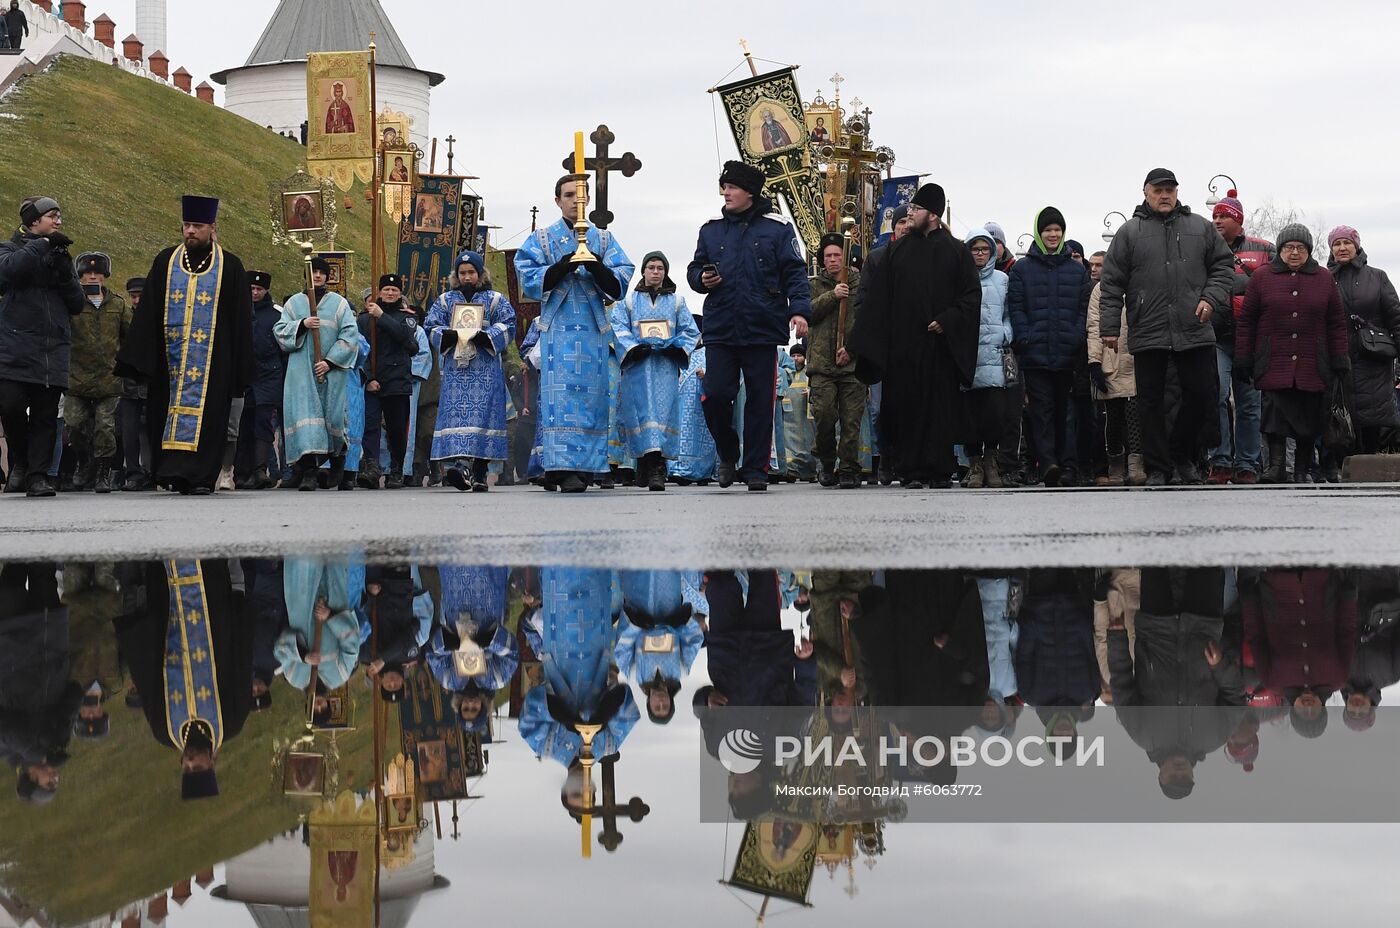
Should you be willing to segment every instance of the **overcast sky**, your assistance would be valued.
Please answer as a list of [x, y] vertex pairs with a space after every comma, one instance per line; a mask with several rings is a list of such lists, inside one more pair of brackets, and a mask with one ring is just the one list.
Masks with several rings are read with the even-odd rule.
[[[433, 95], [431, 133], [460, 139], [458, 168], [474, 173], [502, 245], [527, 227], [532, 204], [553, 219], [552, 185], [575, 130], [607, 123], [645, 167], [612, 187], [615, 234], [634, 261], [653, 248], [665, 249], [675, 266], [690, 260], [699, 224], [718, 213], [717, 164], [737, 155], [732, 136], [716, 132], [715, 99], [705, 92], [743, 60], [737, 40], [747, 38], [756, 56], [801, 65], [797, 78], [804, 100], [819, 91], [830, 97], [832, 72], [845, 75], [844, 98], [859, 96], [871, 109], [875, 141], [893, 147], [907, 173], [927, 172], [947, 189], [956, 233], [995, 218], [1013, 239], [1029, 229], [1036, 210], [1051, 203], [1066, 213], [1069, 236], [1096, 250], [1107, 211], [1132, 213], [1147, 169], [1162, 164], [1177, 172], [1183, 201], [1204, 213], [1208, 179], [1220, 172], [1235, 177], [1247, 210], [1268, 201], [1306, 211], [1317, 225], [1354, 224], [1378, 267], [1400, 267], [1400, 224], [1392, 178], [1400, 125], [1388, 116], [1387, 99], [1400, 77], [1392, 45], [1400, 11], [1385, 4], [1274, 2], [1246, 13], [1216, 2], [1185, 0], [1168, 5], [1093, 2], [898, 5], [884, 18], [842, 22], [850, 3], [825, 0], [673, 4], [621, 1], [583, 6], [551, 2], [464, 5], [454, 0], [381, 0], [418, 66], [448, 75]], [[171, 2], [168, 53], [202, 79], [213, 71], [242, 63], [277, 5], [276, 0], [211, 3]], [[93, 0], [88, 13], [110, 12], [124, 35], [133, 21], [133, 0]]]

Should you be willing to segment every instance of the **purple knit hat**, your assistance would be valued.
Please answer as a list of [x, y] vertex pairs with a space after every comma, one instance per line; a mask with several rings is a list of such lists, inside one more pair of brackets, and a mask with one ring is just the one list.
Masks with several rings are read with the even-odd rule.
[[1331, 230], [1328, 234], [1327, 239], [1329, 248], [1333, 246], [1338, 239], [1346, 239], [1352, 241], [1359, 250], [1361, 246], [1359, 234], [1355, 228], [1344, 225], [1339, 225]]

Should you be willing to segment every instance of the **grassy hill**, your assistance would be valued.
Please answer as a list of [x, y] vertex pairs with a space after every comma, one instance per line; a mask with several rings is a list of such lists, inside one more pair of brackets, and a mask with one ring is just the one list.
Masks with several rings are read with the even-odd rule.
[[[305, 717], [305, 699], [279, 681], [272, 710], [250, 716], [242, 732], [225, 743], [218, 760], [220, 798], [184, 803], [179, 796], [179, 754], [156, 743], [143, 714], [126, 708], [118, 697], [107, 704], [112, 717], [111, 735], [97, 743], [72, 742], [58, 797], [48, 806], [34, 809], [14, 799], [12, 776], [4, 776], [0, 804], [0, 880], [10, 894], [48, 913], [59, 924], [83, 922], [161, 892], [205, 867], [221, 863], [297, 825], [299, 807], [277, 795], [272, 783], [273, 740], [296, 738]], [[340, 787], [361, 788], [372, 779], [371, 696], [357, 678], [350, 691], [357, 708], [357, 730], [339, 737]], [[397, 745], [396, 729], [391, 729], [389, 743]]]
[[[18, 204], [26, 195], [52, 195], [62, 203], [65, 231], [76, 243], [72, 253], [95, 249], [112, 255], [115, 282], [146, 274], [157, 251], [179, 242], [182, 193], [220, 197], [220, 240], [249, 267], [271, 271], [277, 297], [294, 290], [302, 272], [295, 249], [271, 243], [268, 184], [291, 174], [304, 163], [305, 148], [244, 119], [163, 85], [93, 61], [64, 55], [47, 71], [22, 80], [0, 102], [0, 216], [12, 231], [18, 224]], [[355, 208], [341, 211], [337, 244], [356, 253], [351, 283], [354, 292], [369, 285], [370, 214], [360, 185], [350, 193]]]

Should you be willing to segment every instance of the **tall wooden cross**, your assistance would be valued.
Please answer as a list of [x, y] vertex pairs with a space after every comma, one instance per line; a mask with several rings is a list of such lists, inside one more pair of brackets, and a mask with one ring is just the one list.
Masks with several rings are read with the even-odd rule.
[[[608, 208], [609, 173], [615, 171], [626, 177], [631, 177], [642, 168], [642, 163], [630, 150], [619, 157], [609, 157], [609, 146], [617, 139], [605, 124], [601, 124], [589, 136], [595, 147], [595, 156], [585, 159], [585, 170], [595, 174], [594, 207], [589, 214], [589, 219], [597, 228], [606, 229], [615, 216]], [[574, 159], [572, 153], [563, 158], [562, 165], [566, 171], [573, 171]]]
[[832, 153], [832, 159], [838, 162], [844, 162], [843, 206], [850, 204], [853, 200], [857, 202], [857, 209], [853, 216], [859, 212], [858, 203], [860, 194], [859, 177], [868, 163], [882, 168], [889, 155], [885, 152], [867, 149], [865, 132], [847, 132], [844, 143], [837, 146]]
[[611, 853], [623, 842], [624, 835], [617, 829], [618, 813], [625, 813], [632, 822], [640, 823], [650, 811], [649, 807], [640, 797], [634, 797], [625, 805], [619, 806], [616, 801], [615, 778], [614, 765], [621, 755], [614, 755], [603, 759], [603, 804], [596, 809], [604, 820], [604, 830], [598, 841]]

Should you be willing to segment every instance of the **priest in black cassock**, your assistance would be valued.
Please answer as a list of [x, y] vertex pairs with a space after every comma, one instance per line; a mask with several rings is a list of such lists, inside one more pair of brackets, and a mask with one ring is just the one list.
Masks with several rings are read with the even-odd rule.
[[955, 412], [962, 386], [970, 384], [974, 375], [981, 305], [981, 287], [977, 269], [966, 246], [948, 232], [939, 219], [946, 202], [941, 186], [925, 183], [908, 205], [909, 233], [886, 247], [886, 259], [872, 265], [864, 279], [864, 306], [847, 344], [857, 361], [857, 374], [865, 384], [882, 383], [881, 438], [891, 446], [893, 471], [906, 488], [949, 487], [954, 464]]
[[254, 375], [250, 291], [242, 261], [217, 242], [218, 199], [186, 195], [182, 200], [183, 243], [159, 252], [146, 279], [146, 290], [117, 358], [116, 373], [148, 384], [147, 415], [153, 461], [152, 471], [157, 484], [184, 494], [210, 495], [224, 462], [231, 402], [244, 394]]
[[245, 608], [243, 595], [233, 590], [228, 560], [175, 560], [150, 563], [147, 568], [147, 611], [119, 624], [120, 642], [149, 725], [157, 742], [181, 751], [181, 798], [200, 799], [219, 795], [215, 766], [222, 743], [240, 732], [252, 708], [253, 699], [249, 683], [252, 674], [254, 625]]

